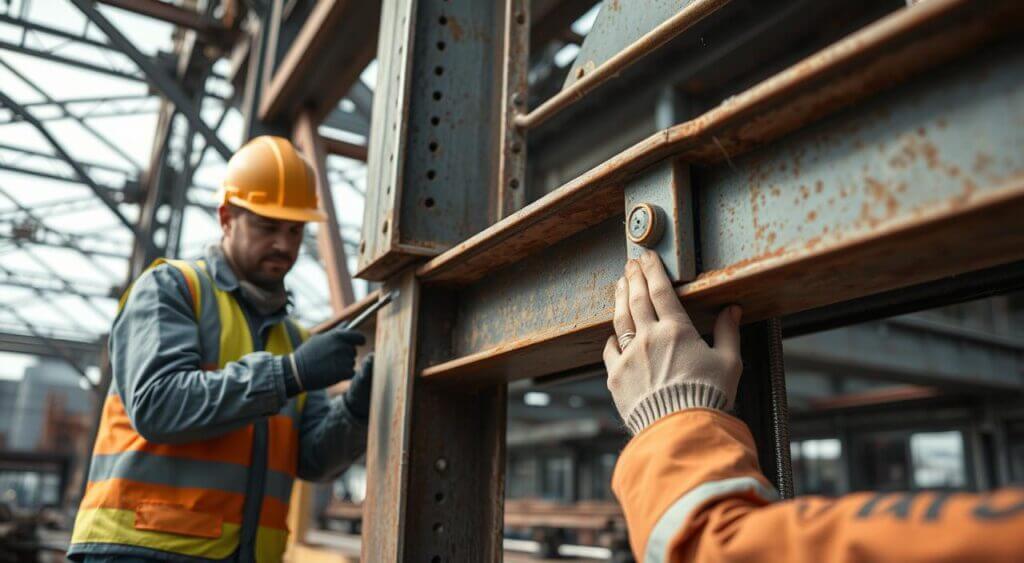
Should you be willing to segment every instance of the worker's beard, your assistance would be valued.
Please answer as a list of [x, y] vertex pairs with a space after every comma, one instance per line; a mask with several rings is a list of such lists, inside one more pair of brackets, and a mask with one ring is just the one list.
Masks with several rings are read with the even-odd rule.
[[280, 276], [273, 276], [265, 274], [260, 270], [261, 263], [268, 257], [261, 257], [251, 265], [246, 264], [244, 259], [239, 259], [245, 256], [242, 250], [233, 246], [236, 241], [225, 240], [221, 250], [239, 282], [239, 286], [245, 299], [263, 314], [270, 314], [283, 308], [289, 299], [284, 284], [284, 274]]

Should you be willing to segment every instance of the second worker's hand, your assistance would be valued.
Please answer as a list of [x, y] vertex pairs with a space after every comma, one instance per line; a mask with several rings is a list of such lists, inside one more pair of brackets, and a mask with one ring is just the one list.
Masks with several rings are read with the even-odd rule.
[[284, 358], [285, 369], [298, 388], [298, 392], [319, 390], [352, 378], [354, 374], [354, 363], [356, 355], [356, 347], [365, 344], [365, 338], [360, 332], [339, 328], [335, 328], [320, 334], [312, 336], [291, 355]]
[[682, 409], [697, 407], [727, 409], [732, 407], [742, 368], [740, 356], [739, 322], [742, 311], [738, 306], [729, 306], [719, 314], [714, 327], [714, 348], [710, 347], [701, 337], [682, 306], [658, 256], [649, 250], [636, 260], [627, 261], [624, 277], [619, 279], [616, 288], [614, 326], [616, 334], [606, 342], [604, 360], [608, 373], [608, 386], [618, 411], [632, 433], [636, 434], [660, 418]]

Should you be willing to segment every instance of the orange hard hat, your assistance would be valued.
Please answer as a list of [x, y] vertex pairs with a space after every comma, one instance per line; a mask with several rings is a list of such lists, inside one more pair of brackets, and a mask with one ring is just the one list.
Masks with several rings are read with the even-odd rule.
[[258, 215], [274, 219], [307, 222], [321, 222], [326, 220], [326, 214], [318, 208], [318, 198], [316, 190], [316, 176], [314, 170], [287, 139], [274, 136], [260, 136], [251, 140], [239, 149], [229, 161], [221, 192], [222, 202], [244, 208]]

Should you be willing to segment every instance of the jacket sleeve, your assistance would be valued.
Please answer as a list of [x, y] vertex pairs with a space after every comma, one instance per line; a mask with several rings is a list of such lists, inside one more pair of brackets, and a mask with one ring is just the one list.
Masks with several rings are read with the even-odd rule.
[[286, 402], [281, 362], [267, 352], [254, 352], [217, 370], [202, 370], [198, 328], [187, 287], [181, 274], [165, 264], [147, 272], [136, 281], [124, 306], [113, 325], [110, 342], [112, 374], [116, 388], [136, 431], [148, 440], [159, 443], [180, 443], [209, 438], [224, 434], [279, 411]]
[[330, 399], [325, 391], [309, 392], [302, 413], [300, 428], [300, 445], [297, 476], [302, 479], [310, 481], [324, 481], [336, 478], [365, 452], [367, 441], [367, 423], [349, 411], [341, 395]]
[[759, 470], [752, 436], [742, 422], [722, 412], [704, 409], [690, 409], [665, 417], [634, 438], [620, 456], [613, 478], [613, 489], [624, 510], [634, 554], [640, 562], [708, 562], [753, 561], [808, 562], [831, 561], [1024, 561], [1024, 489], [1006, 489], [987, 494], [936, 492], [902, 493], [859, 493], [837, 498], [809, 497], [774, 503], [774, 492]]

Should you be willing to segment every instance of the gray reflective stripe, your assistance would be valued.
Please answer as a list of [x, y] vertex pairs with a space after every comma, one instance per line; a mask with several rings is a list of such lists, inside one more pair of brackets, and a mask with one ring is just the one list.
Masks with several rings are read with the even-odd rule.
[[667, 549], [669, 542], [689, 520], [693, 512], [710, 501], [725, 496], [731, 496], [741, 492], [751, 492], [767, 501], [777, 500], [777, 493], [773, 488], [767, 487], [753, 477], [738, 477], [717, 481], [706, 482], [689, 491], [673, 503], [660, 518], [652, 530], [645, 550], [644, 563], [660, 563], [667, 560]]
[[292, 489], [293, 478], [288, 474], [273, 470], [268, 468], [265, 492], [268, 495], [286, 504], [290, 502], [291, 489]]
[[195, 460], [187, 458], [164, 456], [138, 451], [129, 451], [124, 453], [94, 456], [90, 469], [89, 480], [93, 482], [119, 478], [148, 483], [178, 487], [213, 489], [228, 492], [244, 494], [248, 466], [224, 462]]

